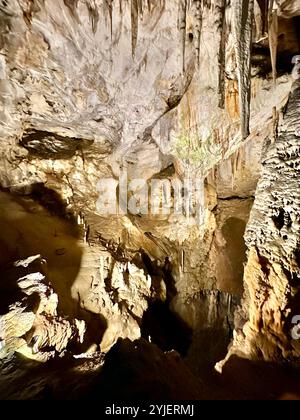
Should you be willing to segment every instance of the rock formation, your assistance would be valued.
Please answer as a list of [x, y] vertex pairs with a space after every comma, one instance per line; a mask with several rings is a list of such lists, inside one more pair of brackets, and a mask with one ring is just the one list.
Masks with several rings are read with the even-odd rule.
[[[113, 371], [126, 360], [130, 362], [122, 380], [133, 372], [138, 384], [143, 374], [162, 385], [158, 370], [148, 373], [153, 359], [166, 368], [166, 385], [159, 388], [165, 397], [205, 398], [210, 392], [217, 398], [244, 397], [231, 381], [237, 368], [258, 370], [256, 363], [298, 364], [299, 350], [297, 323], [299, 266], [299, 196], [298, 177], [299, 143], [299, 31], [300, 5], [298, 0], [12, 0], [0, 2], [0, 361], [0, 393], [6, 398], [61, 398], [64, 388], [70, 390], [70, 398], [87, 398], [86, 391], [95, 397]], [[35, 386], [18, 394], [16, 384], [30, 377]], [[195, 392], [176, 391], [173, 384], [186, 380]], [[66, 377], [58, 381], [55, 373], [65, 363]], [[213, 368], [221, 359], [224, 373], [219, 378]], [[78, 381], [75, 372], [84, 372], [86, 380], [70, 389]], [[135, 353], [140, 371], [134, 369], [131, 352]], [[145, 396], [156, 392], [152, 385], [146, 385]], [[277, 390], [267, 395], [280, 398], [281, 390]], [[239, 358], [247, 358], [251, 366], [242, 363]], [[255, 397], [262, 396], [249, 385]], [[282, 392], [297, 392], [287, 386]]]
[[247, 321], [242, 330], [237, 331], [230, 353], [243, 353], [251, 359], [258, 359], [299, 364], [299, 343], [297, 335], [299, 283], [299, 171], [299, 115], [300, 85], [297, 80], [294, 85], [285, 110], [282, 123], [279, 128], [278, 136], [275, 142], [269, 142], [267, 149], [262, 161], [263, 169], [256, 193], [256, 197], [247, 228], [245, 238], [248, 249], [248, 258], [245, 270], [245, 296], [243, 308]]
[[47, 280], [46, 277], [46, 262], [38, 255], [15, 263], [12, 269], [6, 272], [2, 281], [6, 283], [7, 287], [11, 287], [12, 280], [17, 273], [27, 274], [16, 280], [16, 286], [20, 291], [20, 295], [18, 300], [8, 306], [8, 312], [0, 316], [0, 331], [1, 349], [0, 358], [6, 358], [10, 353], [18, 352], [31, 359], [44, 362], [67, 349], [68, 345], [77, 341], [82, 343], [84, 339], [85, 328], [85, 323], [76, 319], [70, 321], [65, 318], [58, 315], [58, 297]]

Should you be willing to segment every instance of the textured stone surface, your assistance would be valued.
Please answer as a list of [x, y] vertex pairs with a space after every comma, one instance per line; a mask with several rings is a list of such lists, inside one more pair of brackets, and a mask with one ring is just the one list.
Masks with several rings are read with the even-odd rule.
[[[0, 357], [5, 359], [10, 353], [18, 352], [33, 360], [42, 361], [46, 361], [65, 350], [72, 341], [83, 342], [86, 327], [84, 321], [75, 320], [71, 322], [57, 314], [58, 301], [58, 297], [54, 292], [51, 286], [46, 279], [45, 275], [40, 272], [33, 272], [15, 281], [22, 294], [20, 300], [8, 306], [8, 312], [0, 316], [0, 332], [1, 350]], [[45, 261], [39, 256], [35, 256], [15, 263], [15, 268], [23, 268], [32, 270], [36, 264], [43, 268], [45, 267]], [[1, 306], [1, 313], [4, 311]]]
[[[231, 104], [223, 110], [218, 105], [221, 84], [225, 90], [225, 97], [229, 95], [221, 72], [224, 66], [230, 82], [237, 77], [235, 61], [232, 57], [233, 40], [229, 25], [232, 8], [228, 8], [227, 38], [225, 60], [220, 57], [224, 54], [218, 45], [224, 41], [221, 6], [214, 2], [202, 10], [199, 69], [196, 64], [199, 27], [199, 14], [193, 5], [188, 7], [185, 18], [185, 37], [178, 29], [179, 1], [151, 2], [149, 10], [145, 1], [132, 23], [130, 1], [112, 5], [100, 0], [93, 5], [88, 2], [75, 3], [72, 7], [60, 0], [53, 4], [47, 1], [19, 2], [15, 1], [1, 7], [1, 23], [3, 27], [1, 56], [2, 70], [1, 84], [3, 105], [1, 123], [2, 139], [9, 142], [9, 153], [3, 151], [3, 158], [10, 170], [2, 168], [1, 184], [5, 187], [28, 186], [37, 182], [47, 182], [54, 186], [54, 178], [61, 178], [61, 163], [51, 160], [75, 156], [64, 169], [65, 177], [57, 182], [69, 198], [68, 179], [76, 195], [84, 194], [86, 189], [93, 199], [99, 176], [107, 176], [107, 166], [103, 160], [106, 156], [113, 174], [118, 176], [121, 159], [138, 159], [139, 165], [134, 165], [133, 173], [138, 177], [142, 166], [145, 176], [150, 177], [174, 161], [170, 140], [178, 139], [182, 132], [197, 136], [200, 143], [209, 136], [212, 127], [225, 152], [232, 149], [227, 142], [235, 144], [240, 142], [238, 122], [239, 111], [232, 115]], [[260, 89], [256, 94], [261, 102], [258, 109], [263, 110], [266, 97]], [[282, 99], [282, 91], [279, 98], [273, 97], [274, 106]], [[246, 86], [243, 95], [249, 91], [249, 77]], [[85, 166], [85, 174], [81, 175], [80, 166]], [[148, 162], [156, 155], [156, 163]], [[19, 146], [19, 140], [29, 153]], [[183, 44], [185, 63], [183, 72]], [[42, 166], [37, 158], [43, 158]], [[16, 160], [18, 168], [11, 164]], [[210, 28], [215, 28], [213, 35]], [[201, 112], [194, 111], [199, 107]]]
[[245, 353], [247, 357], [272, 361], [287, 361], [298, 363], [299, 353], [299, 342], [292, 334], [293, 329], [297, 323], [293, 322], [293, 317], [298, 316], [300, 311], [299, 302], [299, 204], [300, 200], [299, 191], [299, 119], [300, 87], [299, 82], [295, 82], [284, 114], [284, 118], [276, 141], [268, 144], [266, 152], [263, 158], [263, 172], [257, 188], [256, 197], [245, 237], [249, 251], [247, 265], [245, 271], [245, 297], [243, 308], [247, 321], [243, 329], [237, 332], [231, 353], [239, 352]]
[[[297, 356], [297, 342], [289, 348], [286, 327], [293, 312], [286, 313], [296, 301], [297, 291], [298, 237], [296, 208], [290, 197], [297, 194], [297, 100], [293, 92], [283, 124], [280, 112], [291, 90], [292, 57], [299, 52], [298, 26], [299, 0], [271, 2], [267, 1], [183, 0], [56, 0], [12, 0], [0, 3], [0, 187], [6, 191], [0, 195], [0, 269], [7, 281], [1, 283], [0, 303], [6, 309], [13, 303], [8, 299], [16, 293], [16, 302], [31, 301], [32, 296], [47, 294], [41, 269], [35, 266], [37, 277], [24, 267], [6, 268], [14, 261], [40, 253], [48, 262], [47, 272], [53, 288], [52, 296], [59, 296], [58, 316], [55, 312], [57, 303], [54, 298], [46, 318], [43, 313], [50, 304], [47, 297], [41, 299], [41, 312], [34, 317], [19, 304], [2, 313], [14, 337], [13, 349], [27, 343], [23, 336], [36, 329], [37, 348], [51, 343], [52, 350], [59, 354], [73, 338], [76, 318], [85, 320], [87, 329], [84, 344], [70, 348], [67, 356], [89, 357], [91, 370], [100, 350], [108, 352], [119, 338], [147, 339], [167, 350], [178, 349], [197, 374], [223, 356], [232, 333], [233, 314], [243, 290], [242, 281], [246, 256], [243, 236], [255, 194], [256, 202], [246, 234], [249, 252], [245, 275], [246, 295], [242, 310], [236, 314], [236, 328], [239, 332], [247, 318], [246, 339], [236, 331], [235, 340], [249, 357], [271, 360]], [[116, 181], [122, 171], [127, 171], [128, 179], [143, 178], [149, 182], [153, 177], [177, 181], [187, 176], [203, 178], [204, 208], [201, 226], [192, 226], [186, 217], [170, 215], [100, 215], [95, 206], [100, 195], [96, 185], [100, 179], [113, 177]], [[141, 360], [147, 354], [147, 366], [156, 360], [167, 364], [167, 376], [176, 365], [145, 342], [136, 356]], [[265, 138], [276, 138], [278, 123], [281, 127], [279, 139], [268, 148], [264, 148]], [[183, 378], [193, 385], [189, 375], [171, 376], [171, 383]], [[127, 342], [120, 353], [130, 351], [133, 345]], [[43, 394], [45, 381], [41, 381], [37, 395]], [[262, 174], [258, 192], [255, 187]], [[26, 295], [20, 298], [20, 286]]]
[[283, 15], [285, 17], [299, 16], [300, 3], [299, 0], [290, 0], [292, 1], [286, 0], [276, 0], [276, 2], [275, 2], [278, 7], [279, 14]]

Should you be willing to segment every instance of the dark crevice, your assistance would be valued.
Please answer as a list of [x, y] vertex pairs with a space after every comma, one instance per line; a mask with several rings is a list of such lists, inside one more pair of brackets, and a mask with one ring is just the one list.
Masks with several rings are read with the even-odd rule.
[[261, 268], [263, 272], [266, 276], [266, 278], [269, 278], [270, 272], [270, 264], [268, 258], [265, 257], [259, 254], [258, 255], [259, 261]]
[[183, 356], [185, 356], [191, 344], [192, 338], [192, 330], [187, 324], [171, 311], [167, 302], [157, 301], [150, 305], [148, 309], [144, 314], [141, 327], [142, 337], [146, 339], [149, 339], [163, 351], [168, 351], [175, 350]]
[[280, 209], [278, 215], [273, 217], [272, 218], [273, 221], [277, 229], [280, 230], [284, 227], [285, 221], [285, 213], [283, 209]]
[[70, 221], [75, 225], [76, 223], [76, 218], [67, 208], [66, 202], [62, 198], [56, 191], [47, 187], [42, 183], [37, 183], [30, 186], [31, 192], [29, 196], [30, 197], [41, 205], [46, 209], [53, 215], [66, 219]]
[[19, 144], [29, 151], [30, 155], [43, 159], [68, 159], [74, 156], [77, 151], [81, 151], [86, 148], [90, 147], [94, 141], [61, 136], [47, 131], [36, 130], [32, 130], [25, 133]]
[[141, 325], [141, 333], [143, 338], [149, 339], [163, 351], [177, 350], [182, 356], [185, 356], [191, 344], [192, 334], [191, 328], [170, 309], [170, 304], [178, 292], [177, 291], [174, 278], [172, 274], [172, 264], [167, 256], [162, 267], [158, 266], [156, 261], [152, 262], [150, 258], [146, 253], [142, 253], [142, 260], [146, 270], [152, 279], [152, 292], [158, 292], [159, 283], [163, 280], [166, 286], [166, 301], [156, 300], [150, 301], [149, 306], [143, 317]]
[[247, 201], [245, 200], [253, 199], [251, 200], [255, 199], [255, 196], [232, 196], [228, 197], [218, 197], [218, 200], [223, 201], [227, 201], [242, 200]]

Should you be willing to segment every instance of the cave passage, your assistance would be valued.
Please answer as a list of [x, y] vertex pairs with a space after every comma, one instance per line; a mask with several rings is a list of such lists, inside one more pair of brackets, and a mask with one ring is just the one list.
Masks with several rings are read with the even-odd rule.
[[143, 317], [141, 328], [142, 337], [150, 341], [155, 344], [164, 351], [176, 350], [180, 354], [185, 357], [192, 341], [192, 330], [186, 323], [170, 310], [168, 302], [160, 302], [158, 301], [151, 304], [145, 313]]
[[225, 223], [222, 228], [222, 232], [226, 241], [226, 251], [228, 255], [231, 266], [232, 278], [232, 282], [236, 291], [240, 291], [239, 292], [241, 296], [243, 292], [243, 283], [244, 265], [246, 261], [246, 254], [247, 248], [244, 239], [244, 235], [246, 227], [246, 222], [242, 220], [235, 217], [230, 217]]

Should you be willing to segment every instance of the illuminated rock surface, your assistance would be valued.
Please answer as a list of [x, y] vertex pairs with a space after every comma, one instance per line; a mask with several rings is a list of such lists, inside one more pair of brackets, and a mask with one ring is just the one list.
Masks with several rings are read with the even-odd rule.
[[[300, 315], [299, 296], [299, 85], [294, 80], [298, 73], [300, 1], [150, 0], [11, 0], [0, 2], [0, 369], [0, 397], [21, 399], [98, 398], [100, 394], [119, 398], [156, 397], [176, 399], [231, 398], [287, 398], [300, 395], [296, 370], [286, 371], [282, 364], [298, 365], [300, 343], [291, 336], [294, 316]], [[119, 214], [100, 214], [99, 207], [106, 201], [99, 193], [99, 180], [113, 180], [108, 192], [114, 195], [113, 187], [126, 178], [128, 182], [139, 179], [149, 186], [157, 179], [177, 184], [180, 198], [187, 190], [183, 180], [198, 182], [200, 202], [196, 225], [192, 223], [192, 205], [175, 215], [175, 188], [168, 213], [149, 211], [125, 212], [126, 200], [132, 199], [132, 191], [118, 196]], [[167, 190], [153, 193], [158, 207]], [[214, 371], [214, 365], [227, 357], [227, 363], [221, 362], [222, 375]], [[119, 384], [115, 372], [120, 372]]]

